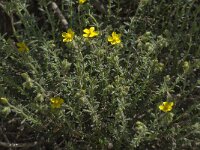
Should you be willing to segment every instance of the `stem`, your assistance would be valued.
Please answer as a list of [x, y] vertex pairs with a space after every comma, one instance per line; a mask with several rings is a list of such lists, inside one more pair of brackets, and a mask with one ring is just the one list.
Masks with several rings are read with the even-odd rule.
[[27, 115], [20, 109], [16, 107], [9, 103], [8, 102], [8, 106], [13, 109], [14, 109], [16, 113], [20, 114], [29, 121], [33, 122], [35, 124], [40, 124], [38, 121], [31, 117]]
[[88, 15], [95, 23], [96, 28], [97, 26], [97, 30], [99, 30], [99, 25], [96, 19], [89, 13]]
[[53, 39], [55, 42], [55, 34], [54, 36], [55, 30], [54, 25], [54, 21], [52, 21], [51, 16], [48, 10], [47, 5], [47, 3], [44, 7], [47, 15], [47, 17], [51, 25], [52, 31], [51, 29]]
[[110, 20], [111, 14], [111, 0], [107, 1], [109, 2], [108, 7], [108, 20]]

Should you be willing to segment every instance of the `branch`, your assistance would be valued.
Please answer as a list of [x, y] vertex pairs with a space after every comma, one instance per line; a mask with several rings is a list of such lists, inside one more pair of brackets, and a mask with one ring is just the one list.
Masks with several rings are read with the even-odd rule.
[[61, 21], [65, 28], [68, 28], [68, 23], [61, 11], [58, 7], [58, 5], [54, 2], [51, 3], [52, 7], [52, 8], [56, 13]]
[[98, 10], [101, 14], [106, 14], [107, 12], [106, 11], [107, 7], [106, 9], [103, 4], [98, 0], [95, 0], [93, 4], [94, 8]]
[[[7, 137], [3, 132], [2, 128], [0, 126], [0, 131], [7, 143], [10, 143]], [[8, 149], [11, 150], [11, 148]]]
[[33, 147], [37, 145], [38, 143], [39, 142], [27, 143], [11, 143], [1, 142], [0, 140], [0, 146], [6, 147], [9, 148], [23, 148], [21, 147], [25, 148], [24, 147], [28, 148], [29, 147]]

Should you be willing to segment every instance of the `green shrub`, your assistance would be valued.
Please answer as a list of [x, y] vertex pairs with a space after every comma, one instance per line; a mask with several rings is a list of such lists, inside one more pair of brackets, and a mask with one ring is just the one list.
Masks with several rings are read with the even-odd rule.
[[[11, 142], [28, 142], [39, 141], [33, 146], [37, 148], [59, 149], [140, 149], [179, 149], [198, 148], [200, 142], [198, 137], [200, 132], [199, 115], [200, 106], [199, 101], [199, 81], [200, 57], [199, 38], [200, 21], [199, 14], [200, 7], [198, 1], [180, 0], [166, 2], [165, 0], [159, 1], [146, 0], [136, 1], [121, 0], [97, 1], [88, 1], [79, 5], [77, 1], [63, 0], [57, 4], [67, 21], [67, 29], [63, 27], [60, 12], [55, 13], [51, 7], [51, 1], [41, 0], [34, 4], [31, 0], [11, 1], [2, 3], [2, 9], [12, 20], [13, 35], [8, 37], [5, 33], [0, 36], [0, 95], [1, 99], [0, 114], [2, 125], [15, 134], [20, 134], [18, 140], [7, 134]], [[87, 38], [83, 37], [84, 29], [93, 26], [98, 33], [95, 37]], [[64, 43], [62, 33], [70, 28], [74, 31], [74, 38]], [[119, 41], [112, 45], [107, 39], [114, 31], [117, 35], [113, 39]], [[163, 102], [173, 102], [174, 106], [164, 106]], [[159, 109], [162, 104], [166, 112]], [[20, 128], [20, 133], [16, 133], [16, 128]], [[0, 140], [7, 142], [4, 138], [0, 136]], [[19, 45], [22, 49], [19, 52]]]

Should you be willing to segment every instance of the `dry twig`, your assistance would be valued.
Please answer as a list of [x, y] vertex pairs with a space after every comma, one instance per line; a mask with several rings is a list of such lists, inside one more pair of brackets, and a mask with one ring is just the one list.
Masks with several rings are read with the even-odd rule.
[[0, 141], [0, 146], [6, 147], [9, 148], [24, 148], [33, 147], [37, 145], [38, 143], [39, 142], [27, 143], [8, 143]]
[[68, 28], [68, 23], [61, 11], [58, 7], [58, 5], [54, 2], [51, 3], [52, 7], [52, 8], [56, 13], [60, 19], [65, 28]]

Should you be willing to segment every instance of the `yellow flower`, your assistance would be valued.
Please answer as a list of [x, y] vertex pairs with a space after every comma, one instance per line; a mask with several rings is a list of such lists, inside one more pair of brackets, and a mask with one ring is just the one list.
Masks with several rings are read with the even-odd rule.
[[121, 34], [116, 34], [116, 32], [112, 32], [112, 36], [108, 36], [108, 42], [109, 42], [113, 45], [121, 43], [121, 38], [120, 40]]
[[172, 110], [172, 106], [175, 104], [172, 102], [163, 102], [160, 106], [159, 104], [159, 109], [165, 112], [168, 112]]
[[84, 34], [83, 33], [83, 37], [87, 37], [85, 38], [91, 37], [89, 38], [97, 36], [99, 34], [97, 31], [96, 32], [94, 27], [90, 27], [88, 30], [87, 28], [83, 30]]
[[54, 108], [60, 108], [61, 106], [64, 102], [65, 101], [61, 98], [59, 97], [55, 97], [50, 99], [51, 103], [51, 107]]
[[19, 42], [17, 43], [18, 49], [18, 51], [21, 52], [28, 52], [29, 50], [29, 49], [25, 43], [23, 42]]
[[79, 4], [82, 4], [86, 2], [86, 0], [79, 0]]
[[63, 42], [71, 42], [72, 41], [74, 37], [74, 33], [72, 29], [68, 29], [67, 32], [63, 32], [62, 34], [63, 40]]

